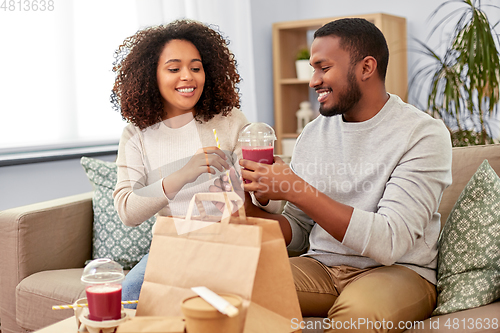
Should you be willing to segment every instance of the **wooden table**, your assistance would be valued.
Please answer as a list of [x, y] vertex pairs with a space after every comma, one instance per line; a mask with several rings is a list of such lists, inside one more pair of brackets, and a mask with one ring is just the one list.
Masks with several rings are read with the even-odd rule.
[[[34, 333], [79, 333], [77, 327], [76, 318], [73, 316], [68, 318], [51, 325], [39, 330], [35, 331]], [[125, 309], [126, 313], [131, 317], [135, 316], [136, 309]]]

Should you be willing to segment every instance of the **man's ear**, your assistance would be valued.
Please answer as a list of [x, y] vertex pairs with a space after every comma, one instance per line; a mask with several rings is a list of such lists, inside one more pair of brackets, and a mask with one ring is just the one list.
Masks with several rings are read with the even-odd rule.
[[361, 60], [362, 68], [361, 81], [365, 81], [372, 77], [372, 76], [376, 75], [377, 67], [377, 62], [375, 58], [371, 56], [368, 56]]

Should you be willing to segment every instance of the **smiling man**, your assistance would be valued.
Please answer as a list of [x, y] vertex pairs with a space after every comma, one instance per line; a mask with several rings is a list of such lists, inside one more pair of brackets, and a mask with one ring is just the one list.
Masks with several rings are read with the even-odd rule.
[[397, 96], [386, 92], [385, 83], [389, 54], [384, 35], [373, 24], [363, 19], [352, 18], [330, 22], [315, 32], [310, 61], [315, 71], [309, 85], [317, 91], [321, 115], [306, 126], [297, 141], [290, 165], [286, 165], [277, 156], [272, 166], [241, 159], [242, 177], [252, 182], [244, 185], [246, 191], [253, 191], [261, 199], [282, 199], [289, 200], [281, 216], [265, 213], [246, 200], [247, 215], [278, 219], [288, 248], [305, 254], [290, 259], [296, 288], [303, 315], [328, 317], [326, 328], [334, 328], [335, 332], [348, 331], [401, 332], [405, 327], [399, 323], [419, 321], [431, 316], [436, 300], [436, 277], [437, 241], [440, 230], [440, 215], [437, 211], [443, 190], [451, 183], [451, 145], [449, 133], [442, 122], [404, 102]]

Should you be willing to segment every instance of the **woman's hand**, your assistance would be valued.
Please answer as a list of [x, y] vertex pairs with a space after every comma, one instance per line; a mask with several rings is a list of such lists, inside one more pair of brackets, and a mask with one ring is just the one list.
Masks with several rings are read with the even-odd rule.
[[206, 173], [215, 174], [217, 169], [222, 172], [226, 169], [229, 169], [229, 164], [226, 162], [227, 158], [223, 151], [216, 147], [206, 147], [198, 150], [195, 154], [184, 167], [164, 178], [162, 184], [164, 192], [169, 200], [173, 200], [177, 193], [188, 183], [194, 182], [201, 174]]
[[227, 158], [224, 152], [216, 147], [212, 146], [199, 149], [195, 154], [188, 162], [180, 171], [181, 176], [183, 177], [186, 183], [190, 183], [195, 181], [201, 174], [205, 173], [216, 174], [215, 168], [221, 172], [230, 168], [227, 162]]

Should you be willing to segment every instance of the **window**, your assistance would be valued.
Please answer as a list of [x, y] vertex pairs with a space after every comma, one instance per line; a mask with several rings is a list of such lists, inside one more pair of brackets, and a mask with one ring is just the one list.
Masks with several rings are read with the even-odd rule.
[[53, 10], [21, 10], [24, 1], [6, 0], [7, 7], [12, 3], [12, 8], [0, 9], [0, 31], [1, 35], [0, 70], [0, 166], [3, 156], [17, 152], [59, 150], [74, 147], [100, 146], [118, 143], [123, 128], [126, 124], [119, 113], [114, 111], [109, 100], [114, 80], [112, 69], [114, 52], [125, 38], [132, 35], [139, 29], [185, 17], [220, 26], [222, 32], [231, 42], [230, 47], [237, 57], [239, 72], [245, 80], [239, 85], [242, 92], [242, 108], [250, 122], [256, 120], [255, 97], [250, 18], [248, 14], [250, 6], [249, 1], [215, 0], [146, 1], [128, 0], [53, 0]]
[[0, 151], [26, 151], [38, 147], [85, 146], [118, 141], [125, 124], [118, 112], [113, 111], [109, 98], [114, 79], [112, 68], [114, 51], [126, 37], [135, 33], [138, 28], [135, 0], [80, 1], [54, 1], [53, 10], [21, 10], [16, 1], [9, 1], [16, 5], [15, 10], [0, 10], [0, 25], [2, 50], [0, 54], [1, 73], [0, 78], [0, 89], [2, 97], [0, 101], [1, 119], [0, 124]]

